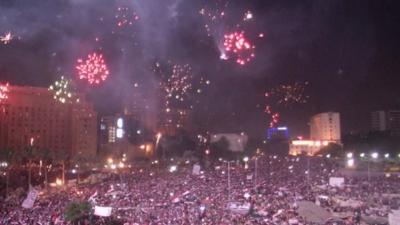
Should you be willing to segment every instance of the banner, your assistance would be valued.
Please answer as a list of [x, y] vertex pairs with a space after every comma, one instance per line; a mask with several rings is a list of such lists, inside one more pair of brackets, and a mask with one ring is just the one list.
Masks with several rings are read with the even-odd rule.
[[112, 208], [113, 207], [105, 207], [95, 206], [94, 213], [94, 215], [103, 217], [107, 217], [111, 216]]
[[227, 207], [228, 207], [229, 210], [235, 213], [242, 214], [242, 215], [247, 214], [250, 210], [250, 203], [242, 203], [244, 204], [237, 202], [230, 202]]
[[197, 164], [193, 165], [193, 167], [192, 174], [195, 175], [200, 175], [200, 171], [201, 169], [200, 165]]
[[388, 216], [389, 225], [396, 225], [400, 224], [400, 210], [392, 210], [391, 214], [390, 212]]
[[36, 199], [38, 195], [38, 191], [36, 191], [36, 190], [32, 188], [28, 194], [27, 198], [23, 201], [22, 206], [24, 208], [32, 208]]
[[344, 185], [344, 178], [342, 177], [330, 177], [329, 180], [329, 185], [333, 187], [343, 187]]

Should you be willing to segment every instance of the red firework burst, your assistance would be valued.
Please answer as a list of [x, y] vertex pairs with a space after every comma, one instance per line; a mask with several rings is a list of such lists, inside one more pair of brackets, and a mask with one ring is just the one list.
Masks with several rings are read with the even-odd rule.
[[109, 75], [109, 71], [106, 64], [102, 54], [98, 54], [94, 53], [93, 54], [89, 54], [86, 60], [78, 59], [78, 66], [77, 64], [76, 68], [78, 71], [79, 79], [86, 79], [91, 85], [95, 84], [99, 84], [107, 79], [108, 75]]
[[[224, 35], [224, 44], [223, 42], [225, 52], [235, 56], [230, 56], [235, 58], [237, 63], [241, 65], [244, 65], [249, 62], [255, 57], [255, 53], [254, 52], [255, 46], [248, 40], [246, 38], [243, 31], [239, 32], [235, 32], [228, 34]], [[225, 57], [231, 58], [225, 54], [224, 53]]]

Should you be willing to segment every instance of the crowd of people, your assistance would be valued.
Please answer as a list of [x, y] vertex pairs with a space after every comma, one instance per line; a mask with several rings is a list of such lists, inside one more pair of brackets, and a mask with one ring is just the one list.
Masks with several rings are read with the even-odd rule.
[[[94, 182], [87, 182], [65, 188], [42, 189], [31, 210], [20, 206], [27, 193], [22, 192], [14, 197], [0, 202], [0, 224], [69, 224], [64, 215], [65, 209], [70, 202], [87, 201], [93, 206], [112, 207], [111, 217], [125, 224], [227, 224], [264, 224], [268, 225], [295, 224], [317, 224], [311, 217], [300, 213], [301, 202], [310, 202], [339, 218], [333, 222], [326, 221], [322, 224], [362, 224], [362, 216], [387, 218], [389, 211], [399, 208], [400, 181], [398, 176], [348, 176], [343, 174], [336, 160], [320, 157], [291, 157], [259, 155], [250, 159], [246, 162], [241, 161], [229, 162], [219, 160], [197, 173], [193, 174], [193, 164], [187, 161], [177, 165], [176, 170], [169, 169], [173, 162], [164, 166], [157, 164], [147, 167], [137, 167], [123, 170], [103, 171], [101, 178]], [[345, 177], [344, 187], [333, 187], [329, 185], [329, 177]], [[106, 224], [109, 217], [92, 216], [91, 220], [98, 224]], [[350, 200], [355, 204], [343, 204]], [[89, 224], [89, 219], [85, 222]]]

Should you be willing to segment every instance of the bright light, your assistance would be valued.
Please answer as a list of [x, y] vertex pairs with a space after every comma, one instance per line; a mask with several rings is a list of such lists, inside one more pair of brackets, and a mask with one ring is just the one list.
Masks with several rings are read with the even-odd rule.
[[347, 166], [349, 167], [353, 167], [354, 165], [354, 159], [351, 158], [347, 160]]
[[145, 145], [140, 145], [140, 149], [144, 150], [146, 147]]
[[174, 165], [169, 168], [169, 172], [171, 172], [172, 173], [177, 171], [177, 167], [178, 166]]
[[244, 163], [245, 162], [248, 162], [249, 158], [247, 156], [243, 158]]
[[244, 196], [244, 198], [248, 199], [249, 197], [250, 199], [250, 194], [249, 193], [245, 193]]
[[328, 154], [327, 153], [326, 158], [330, 158], [331, 156], [332, 155]]
[[287, 127], [277, 127], [277, 130], [284, 131], [288, 130], [287, 129]]
[[61, 179], [57, 178], [56, 180], [56, 184], [57, 186], [61, 186], [63, 184]]
[[112, 158], [108, 158], [107, 162], [110, 164], [113, 163], [113, 159]]
[[116, 165], [114, 164], [112, 164], [111, 167], [111, 169], [114, 169], [112, 170], [116, 169]]
[[141, 130], [137, 130], [137, 132], [135, 132], [139, 135], [143, 132]]
[[205, 150], [205, 154], [208, 155], [210, 154], [210, 150], [206, 149], [208, 150]]
[[117, 127], [119, 128], [123, 128], [123, 119], [122, 118], [118, 118], [117, 123]]
[[117, 128], [116, 133], [116, 137], [119, 138], [123, 138], [123, 136], [124, 132], [122, 128]]
[[8, 165], [8, 163], [6, 162], [2, 162], [0, 165], [2, 167], [7, 167]]
[[77, 170], [76, 172], [76, 169], [72, 169], [72, 173], [75, 174], [76, 174]]
[[386, 153], [384, 156], [385, 158], [389, 158], [389, 153]]
[[119, 164], [119, 168], [124, 168], [125, 166], [123, 162], [120, 162]]
[[377, 159], [379, 156], [380, 155], [376, 152], [375, 152], [371, 154], [371, 156], [373, 159]]
[[365, 156], [365, 153], [361, 153], [360, 156], [362, 158], [366, 157]]
[[348, 159], [353, 158], [353, 153], [352, 152], [348, 152], [350, 153], [346, 153], [348, 154], [346, 155]]

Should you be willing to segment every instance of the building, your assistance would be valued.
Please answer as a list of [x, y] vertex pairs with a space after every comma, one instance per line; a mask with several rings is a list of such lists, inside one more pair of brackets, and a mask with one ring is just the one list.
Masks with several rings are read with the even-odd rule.
[[79, 96], [80, 101], [78, 102], [63, 104], [54, 99], [52, 93], [46, 88], [19, 86], [9, 86], [8, 99], [0, 104], [0, 148], [8, 148], [18, 151], [22, 151], [28, 148], [32, 148], [38, 150], [48, 149], [55, 154], [73, 156], [78, 153], [91, 156], [96, 154], [97, 150], [97, 115], [93, 108], [92, 104], [86, 101], [85, 96]]
[[285, 140], [289, 139], [289, 131], [287, 127], [271, 127], [273, 128], [268, 128], [267, 133], [267, 139], [270, 140], [274, 140], [278, 139], [281, 140]]
[[307, 154], [308, 155], [314, 155], [318, 153], [321, 149], [323, 147], [328, 146], [329, 142], [328, 141], [324, 141], [304, 140], [293, 140], [290, 144], [290, 149], [289, 154], [292, 155], [299, 155], [303, 153]]
[[341, 141], [341, 133], [340, 118], [340, 114], [336, 112], [328, 112], [324, 113], [321, 113], [313, 116], [310, 121], [310, 134], [311, 140], [323, 140], [332, 141], [340, 143]]
[[[140, 156], [147, 157], [151, 157], [153, 153], [153, 148], [150, 143], [154, 138], [154, 136], [148, 137], [149, 133], [147, 129], [142, 125], [141, 121], [138, 121], [136, 116], [131, 114], [124, 114], [122, 115], [118, 114], [113, 116], [105, 116], [100, 119], [99, 149], [102, 154], [106, 154], [112, 156], [117, 157], [122, 154], [126, 154], [130, 157], [135, 157]], [[149, 143], [149, 139], [151, 140]]]
[[164, 134], [171, 135], [175, 135], [179, 129], [187, 129], [188, 127], [188, 114], [189, 110], [183, 109], [173, 109], [167, 108], [165, 111], [160, 114], [160, 120], [158, 126], [158, 130]]
[[292, 140], [289, 146], [289, 155], [298, 155], [304, 153], [308, 155], [313, 155], [317, 154], [323, 147], [327, 146], [331, 143], [341, 144], [341, 138], [340, 117], [339, 113], [335, 112], [328, 112], [315, 115], [310, 119], [310, 140]]
[[374, 131], [379, 131], [381, 132], [386, 131], [390, 131], [391, 136], [399, 137], [400, 135], [400, 110], [389, 110], [387, 111], [381, 110], [379, 111], [375, 111], [371, 112], [371, 130]]
[[375, 112], [371, 112], [371, 129], [374, 131], [385, 131], [388, 129], [387, 125], [386, 112], [384, 111], [373, 111]]

